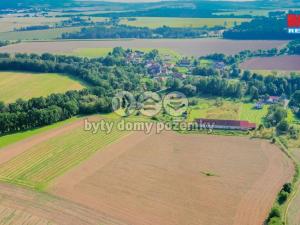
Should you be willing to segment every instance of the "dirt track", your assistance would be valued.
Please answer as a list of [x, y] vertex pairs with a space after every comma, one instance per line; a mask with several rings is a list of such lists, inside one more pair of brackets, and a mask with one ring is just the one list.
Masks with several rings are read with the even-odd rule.
[[[180, 225], [184, 224], [195, 225], [261, 225], [266, 217], [282, 185], [289, 180], [293, 173], [293, 165], [277, 147], [261, 140], [250, 140], [246, 138], [206, 136], [193, 135], [183, 136], [170, 132], [159, 135], [146, 136], [141, 133], [134, 134], [96, 154], [93, 158], [61, 177], [50, 187], [49, 192], [94, 209], [101, 213], [131, 225]], [[204, 175], [209, 172], [211, 176]]]

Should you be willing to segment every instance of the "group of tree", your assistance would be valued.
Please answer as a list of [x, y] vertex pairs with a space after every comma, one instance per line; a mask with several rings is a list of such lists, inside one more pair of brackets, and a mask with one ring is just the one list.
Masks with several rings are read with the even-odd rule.
[[245, 87], [244, 88], [244, 83], [231, 81], [230, 80], [218, 77], [200, 77], [202, 78], [190, 79], [183, 81], [179, 79], [175, 78], [171, 78], [167, 80], [167, 86], [170, 90], [177, 91], [181, 91], [189, 97], [200, 95], [209, 95], [222, 97], [226, 97], [239, 98], [243, 96]]
[[111, 99], [117, 91], [123, 90], [135, 93], [140, 93], [146, 88], [150, 91], [155, 91], [161, 88], [159, 82], [152, 80], [144, 81], [146, 72], [142, 65], [138, 66], [134, 66], [124, 62], [125, 50], [121, 48], [116, 48], [106, 57], [102, 58], [92, 59], [69, 56], [59, 56], [46, 53], [41, 55], [33, 54], [18, 54], [12, 55], [5, 53], [0, 53], [0, 70], [14, 70], [47, 73], [63, 73], [85, 82], [88, 88], [82, 91], [71, 91], [64, 94], [53, 94], [48, 97], [35, 98], [25, 101], [20, 99], [13, 103], [7, 104], [0, 102], [0, 134], [10, 133], [51, 124], [71, 117], [80, 114], [89, 114], [99, 112], [110, 112], [110, 107]]
[[282, 220], [282, 214], [280, 209], [280, 205], [284, 204], [287, 200], [289, 196], [292, 192], [292, 185], [291, 183], [288, 183], [284, 184], [280, 192], [275, 205], [273, 207], [270, 212], [266, 222], [267, 225], [284, 225], [284, 223]]
[[290, 42], [287, 46], [287, 52], [292, 55], [300, 55], [300, 40], [294, 40]]
[[282, 106], [282, 105], [278, 104], [277, 105], [273, 105], [269, 107], [268, 112], [265, 118], [265, 123], [267, 127], [275, 127], [278, 135], [289, 135], [290, 138], [297, 139], [299, 138], [299, 130], [295, 128], [296, 127], [290, 125], [287, 119], [288, 114], [286, 109]]
[[32, 26], [28, 26], [19, 28], [15, 28], [14, 31], [26, 31], [41, 30], [46, 30], [52, 28], [48, 25], [36, 25]]
[[70, 91], [64, 94], [52, 94], [47, 97], [43, 97], [33, 98], [27, 101], [20, 99], [13, 103], [7, 104], [7, 105], [0, 101], [0, 135], [21, 131], [52, 124], [56, 122], [64, 120], [76, 115], [81, 114], [106, 113], [111, 111], [111, 98], [103, 95], [98, 96], [95, 94], [100, 94], [95, 90], [88, 90], [86, 89], [82, 91]]
[[120, 89], [122, 90], [131, 91], [141, 87], [141, 79], [145, 73], [145, 69], [142, 65], [138, 66], [134, 66], [130, 64], [127, 64], [125, 59], [122, 55], [118, 55], [115, 51], [106, 57], [91, 59], [78, 57], [53, 55], [48, 53], [40, 55], [34, 54], [20, 54], [12, 55], [4, 53], [0, 55], [0, 70], [14, 70], [47, 73], [60, 73], [67, 74], [76, 78], [84, 81], [89, 85], [101, 87], [107, 93]]
[[153, 29], [146, 27], [138, 27], [123, 25], [116, 25], [110, 26], [98, 25], [98, 26], [83, 28], [78, 32], [70, 33], [66, 33], [62, 34], [62, 39], [97, 39], [120, 38], [178, 38], [197, 38], [202, 37], [207, 34], [207, 30], [200, 28], [184, 27], [180, 28], [170, 27], [165, 26]]

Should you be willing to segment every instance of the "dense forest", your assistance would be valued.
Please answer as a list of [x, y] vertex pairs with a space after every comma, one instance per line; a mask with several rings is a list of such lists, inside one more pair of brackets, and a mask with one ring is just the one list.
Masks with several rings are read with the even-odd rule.
[[101, 26], [90, 27], [86, 28], [82, 28], [80, 32], [70, 33], [64, 33], [62, 36], [63, 39], [94, 39], [117, 38], [197, 38], [205, 36], [207, 33], [207, 29], [195, 28], [173, 28], [165, 26], [156, 29], [152, 29], [145, 27], [137, 27], [122, 25], [109, 26], [105, 26], [101, 25]]

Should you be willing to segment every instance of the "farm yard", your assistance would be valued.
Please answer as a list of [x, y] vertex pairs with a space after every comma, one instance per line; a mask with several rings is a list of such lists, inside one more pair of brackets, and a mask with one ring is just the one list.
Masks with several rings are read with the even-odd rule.
[[181, 135], [171, 132], [167, 132], [160, 134], [145, 135], [144, 133], [137, 132], [98, 152], [88, 160], [54, 181], [47, 190], [51, 193], [94, 209], [110, 217], [115, 218], [126, 224], [138, 225], [143, 224], [151, 224], [180, 225], [184, 222], [191, 225], [208, 224], [242, 224], [261, 225], [266, 218], [276, 196], [282, 185], [290, 179], [293, 173], [293, 165], [277, 147], [261, 140], [249, 140], [248, 138], [194, 135]]
[[171, 27], [202, 27], [206, 26], [209, 27], [220, 26], [224, 26], [228, 28], [234, 26], [234, 24], [239, 24], [246, 21], [249, 21], [250, 19], [228, 18], [169, 18], [163, 17], [165, 18], [159, 17], [138, 17], [136, 18], [122, 18], [121, 23], [122, 24], [133, 26], [144, 27], [155, 28], [163, 26], [163, 25]]
[[281, 48], [287, 44], [287, 41], [238, 41], [209, 38], [204, 38], [202, 39], [161, 39], [157, 40], [153, 39], [137, 39], [125, 40], [121, 39], [115, 40], [93, 40], [69, 41], [27, 42], [1, 47], [0, 52], [5, 52], [14, 53], [18, 52], [27, 53], [42, 53], [47, 52], [51, 53], [64, 54], [66, 53], [71, 54], [75, 52], [76, 56], [78, 49], [104, 48], [104, 50], [110, 48], [118, 47], [120, 46], [124, 48], [141, 49], [145, 48], [152, 49], [169, 49], [174, 52], [176, 52], [184, 56], [203, 56], [214, 53], [235, 54], [243, 50], [253, 50], [264, 49]]
[[81, 90], [84, 86], [80, 82], [72, 79], [65, 75], [57, 74], [47, 74], [31, 73], [9, 72], [0, 72], [0, 101], [8, 102], [12, 102], [18, 99], [18, 98], [29, 99], [33, 97], [37, 97], [50, 95], [52, 93], [63, 93], [69, 90]]
[[279, 56], [275, 57], [260, 57], [251, 59], [241, 64], [241, 68], [243, 69], [252, 70], [261, 70], [282, 71], [300, 71], [300, 63], [299, 65], [300, 60], [300, 56]]

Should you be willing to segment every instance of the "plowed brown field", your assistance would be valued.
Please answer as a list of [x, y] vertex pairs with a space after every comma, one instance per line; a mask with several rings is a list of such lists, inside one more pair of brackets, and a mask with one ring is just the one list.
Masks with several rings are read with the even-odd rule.
[[279, 56], [275, 57], [261, 57], [253, 58], [241, 64], [241, 68], [243, 69], [252, 70], [272, 70], [277, 71], [275, 70], [282, 71], [299, 71], [300, 69], [300, 56]]
[[210, 38], [203, 38], [199, 39], [152, 39], [112, 40], [93, 40], [71, 41], [36, 42], [27, 42], [1, 47], [0, 52], [7, 52], [14, 53], [18, 52], [27, 53], [42, 53], [46, 52], [55, 53], [73, 53], [75, 49], [90, 48], [112, 48], [120, 46], [124, 48], [149, 48], [154, 49], [165, 48], [170, 49], [187, 56], [202, 56], [215, 53], [234, 54], [244, 50], [253, 50], [263, 49], [265, 50], [275, 48], [281, 48], [287, 44], [287, 41], [267, 41], [259, 40], [255, 41], [251, 40], [229, 40]]
[[166, 132], [159, 135], [155, 134], [148, 136], [143, 133], [135, 133], [97, 153], [89, 160], [57, 179], [49, 188], [49, 192], [94, 210], [105, 216], [107, 225], [115, 224], [110, 217], [129, 225], [252, 225], [261, 225], [267, 216], [277, 194], [284, 183], [290, 180], [293, 174], [293, 165], [285, 155], [275, 146], [261, 140], [249, 140], [248, 138], [192, 135], [181, 135], [171, 132]]

